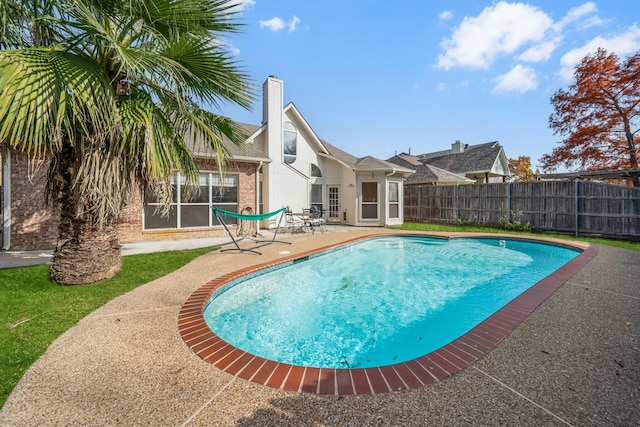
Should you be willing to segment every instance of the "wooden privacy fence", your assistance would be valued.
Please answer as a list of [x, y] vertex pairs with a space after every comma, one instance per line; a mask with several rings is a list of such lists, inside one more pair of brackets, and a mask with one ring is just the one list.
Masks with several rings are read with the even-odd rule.
[[534, 230], [593, 235], [593, 234], [637, 240], [640, 236], [640, 189], [636, 188], [575, 180], [577, 181], [554, 181], [448, 186], [422, 186], [404, 187], [404, 220], [408, 222], [470, 222], [495, 225], [502, 221], [517, 220], [524, 224], [530, 223]]

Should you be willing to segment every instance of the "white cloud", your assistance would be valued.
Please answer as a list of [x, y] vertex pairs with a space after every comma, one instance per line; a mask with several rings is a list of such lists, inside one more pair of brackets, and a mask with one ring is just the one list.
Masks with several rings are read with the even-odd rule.
[[230, 2], [234, 4], [231, 9], [231, 10], [235, 12], [241, 13], [243, 12], [256, 3], [255, 0], [236, 0], [232, 2]]
[[438, 84], [437, 90], [441, 92], [446, 90], [447, 88], [446, 84], [441, 82], [441, 83]]
[[452, 18], [453, 17], [453, 13], [451, 11], [445, 10], [439, 14], [439, 19], [442, 21], [446, 21]]
[[275, 32], [279, 31], [285, 28], [285, 22], [280, 18], [278, 17], [274, 17], [268, 20], [260, 20], [259, 23], [261, 28], [265, 28], [265, 27]]
[[300, 20], [297, 16], [294, 16], [289, 24], [289, 28], [288, 31], [290, 34], [296, 30], [296, 27]]
[[545, 35], [554, 22], [550, 17], [536, 7], [522, 3], [509, 3], [501, 1], [494, 5], [487, 7], [476, 17], [465, 17], [462, 22], [456, 29], [450, 38], [441, 43], [446, 52], [439, 56], [437, 66], [444, 69], [449, 69], [456, 66], [487, 69], [499, 55], [512, 54], [526, 44], [539, 42], [544, 39]]
[[557, 31], [561, 30], [563, 28], [567, 25], [574, 22], [578, 21], [585, 16], [598, 12], [595, 2], [588, 2], [578, 6], [574, 7], [570, 9], [564, 17], [554, 25]]
[[614, 53], [619, 57], [624, 57], [637, 52], [640, 48], [640, 29], [635, 23], [625, 32], [615, 37], [607, 38], [599, 36], [593, 39], [581, 47], [571, 50], [563, 55], [560, 61], [561, 65], [560, 76], [567, 82], [572, 80], [575, 67], [580, 63], [585, 56], [595, 53], [599, 47], [606, 50], [610, 53]]
[[260, 20], [259, 24], [261, 28], [267, 28], [273, 32], [277, 32], [282, 30], [288, 28], [289, 35], [295, 31], [300, 20], [296, 15], [288, 23], [279, 17], [274, 17], [268, 20]]
[[500, 56], [513, 54], [525, 50], [515, 57], [520, 61], [535, 62], [547, 61], [564, 41], [563, 33], [568, 25], [573, 24], [578, 30], [604, 24], [597, 14], [598, 10], [596, 4], [590, 1], [570, 9], [563, 18], [555, 22], [544, 12], [535, 6], [523, 3], [509, 2], [504, 0], [485, 8], [477, 17], [465, 17], [450, 37], [443, 42], [444, 53], [438, 57], [438, 68], [448, 69], [458, 66], [486, 69]]
[[530, 67], [518, 64], [507, 73], [497, 77], [494, 81], [495, 85], [492, 92], [496, 93], [509, 92], [518, 92], [522, 93], [534, 90], [537, 88], [538, 83], [536, 74], [534, 69]]
[[546, 61], [550, 58], [552, 54], [562, 42], [562, 37], [558, 36], [551, 39], [538, 44], [532, 46], [525, 50], [522, 54], [518, 56], [518, 59], [523, 61], [530, 62], [537, 62]]
[[229, 49], [231, 54], [234, 56], [239, 56], [241, 52], [238, 48], [232, 45], [229, 45]]

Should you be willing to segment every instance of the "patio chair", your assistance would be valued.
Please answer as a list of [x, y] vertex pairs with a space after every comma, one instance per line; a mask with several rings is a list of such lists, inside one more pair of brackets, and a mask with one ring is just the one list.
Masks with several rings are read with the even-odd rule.
[[299, 216], [294, 214], [288, 206], [285, 212], [285, 219], [286, 227], [291, 231], [291, 235], [297, 232], [305, 232], [304, 227], [305, 229], [306, 224]]
[[322, 232], [326, 232], [326, 222], [324, 218], [324, 212], [317, 207], [313, 205], [309, 210], [309, 221], [311, 226], [312, 232], [316, 227]]

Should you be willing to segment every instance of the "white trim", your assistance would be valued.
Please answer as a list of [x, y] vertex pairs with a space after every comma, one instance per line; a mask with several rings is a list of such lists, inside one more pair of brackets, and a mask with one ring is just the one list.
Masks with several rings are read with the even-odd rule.
[[3, 177], [2, 181], [3, 189], [3, 201], [4, 205], [3, 212], [3, 243], [2, 250], [9, 250], [11, 245], [11, 178], [10, 154], [9, 150], [5, 150], [3, 158], [2, 171]]
[[[260, 208], [260, 193], [259, 189], [260, 183], [259, 185], [260, 179], [260, 169], [264, 166], [262, 161], [256, 166], [255, 179], [255, 188], [254, 192], [255, 196], [255, 213], [257, 214], [262, 213], [259, 208]], [[260, 221], [256, 221], [256, 232], [259, 233], [260, 231]], [[238, 177], [238, 187], [240, 187], [240, 177]], [[240, 198], [240, 191], [238, 188], [238, 198]]]
[[[359, 194], [358, 201], [359, 199], [358, 213], [359, 221], [366, 223], [380, 222], [381, 218], [380, 219], [381, 211], [380, 213], [381, 195], [381, 188], [379, 180], [375, 179], [370, 180], [369, 179], [360, 181], [359, 186]], [[376, 198], [376, 202], [363, 202], [363, 185], [366, 183], [375, 183], [377, 192]], [[376, 209], [376, 218], [364, 218], [363, 216], [364, 206], [373, 206], [375, 203]], [[386, 189], [382, 190], [386, 192]]]

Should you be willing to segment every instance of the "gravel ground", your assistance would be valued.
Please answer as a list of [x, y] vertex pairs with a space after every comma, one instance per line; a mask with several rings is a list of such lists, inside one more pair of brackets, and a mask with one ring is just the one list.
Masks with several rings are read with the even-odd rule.
[[263, 255], [214, 252], [204, 255], [175, 272], [118, 298], [92, 313], [54, 342], [42, 357], [31, 366], [0, 411], [0, 426], [367, 426], [488, 425], [555, 426], [640, 426], [640, 253], [597, 245], [598, 256], [570, 279], [490, 353], [469, 368], [440, 383], [413, 390], [374, 396], [328, 397], [285, 392], [239, 379], [220, 371], [198, 357], [183, 343], [177, 328], [177, 314], [189, 295], [209, 280], [248, 265], [265, 262], [283, 256], [280, 251], [301, 252], [372, 233], [371, 229], [330, 233], [286, 236], [293, 244], [264, 246]]

